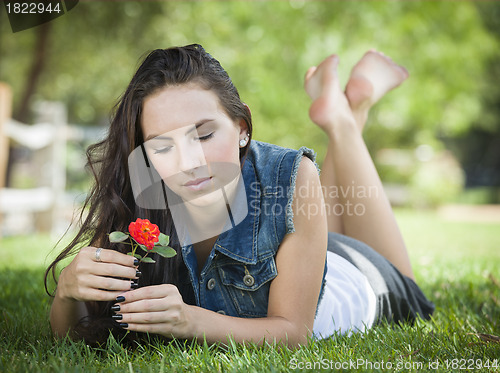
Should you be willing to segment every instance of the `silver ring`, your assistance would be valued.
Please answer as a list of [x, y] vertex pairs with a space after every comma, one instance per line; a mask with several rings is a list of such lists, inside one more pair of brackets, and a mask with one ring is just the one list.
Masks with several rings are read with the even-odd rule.
[[103, 248], [97, 248], [95, 253], [95, 257], [96, 261], [100, 262], [102, 261], [100, 256], [102, 249]]

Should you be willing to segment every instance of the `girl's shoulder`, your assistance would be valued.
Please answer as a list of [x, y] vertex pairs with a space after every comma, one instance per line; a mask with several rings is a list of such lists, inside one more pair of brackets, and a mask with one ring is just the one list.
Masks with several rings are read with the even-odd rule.
[[319, 172], [319, 168], [315, 162], [315, 155], [314, 151], [306, 147], [302, 147], [297, 150], [278, 146], [273, 144], [252, 140], [242, 171], [244, 179], [246, 185], [252, 193], [262, 198], [260, 205], [266, 205], [266, 203], [272, 206], [272, 214], [277, 225], [274, 231], [280, 231], [283, 237], [286, 233], [294, 232], [293, 215], [292, 206], [299, 166], [303, 157], [307, 157], [311, 159]]
[[298, 150], [279, 146], [277, 145], [255, 140], [252, 140], [247, 154], [245, 162], [247, 161], [251, 162], [256, 169], [265, 169], [278, 171], [287, 165], [290, 166], [298, 165], [299, 162], [302, 156], [306, 156], [315, 162], [316, 156], [315, 152], [311, 149], [304, 147], [299, 148]]

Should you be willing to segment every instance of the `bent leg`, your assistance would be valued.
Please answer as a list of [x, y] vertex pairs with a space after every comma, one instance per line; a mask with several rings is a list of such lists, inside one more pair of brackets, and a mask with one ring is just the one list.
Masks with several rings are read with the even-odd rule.
[[[337, 80], [336, 73], [337, 62], [338, 58], [332, 55], [327, 58], [317, 67], [312, 67], [307, 71], [304, 82], [304, 88], [313, 101], [309, 113], [312, 120], [328, 133], [329, 129], [329, 123], [333, 120], [327, 116], [334, 111], [335, 95], [338, 94], [335, 85]], [[323, 163], [320, 178], [321, 184], [323, 188], [327, 215], [328, 230], [331, 232], [344, 233], [343, 223], [341, 217], [342, 211], [336, 211], [337, 207], [342, 205], [337, 193], [336, 179], [331, 155], [329, 153], [331, 148], [328, 148], [326, 157]]]
[[[323, 187], [327, 190], [334, 184], [339, 192], [334, 202], [345, 206], [342, 216], [329, 216], [329, 227], [342, 227], [331, 231], [340, 232], [366, 243], [390, 261], [405, 275], [413, 279], [414, 277], [406, 248], [378, 174], [364, 141], [346, 96], [340, 89], [337, 76], [338, 57], [330, 56], [317, 67], [308, 71], [305, 84], [306, 90], [313, 100], [310, 110], [310, 118], [327, 133], [329, 140], [327, 156], [323, 165], [322, 178]], [[326, 198], [325, 203], [333, 203]]]

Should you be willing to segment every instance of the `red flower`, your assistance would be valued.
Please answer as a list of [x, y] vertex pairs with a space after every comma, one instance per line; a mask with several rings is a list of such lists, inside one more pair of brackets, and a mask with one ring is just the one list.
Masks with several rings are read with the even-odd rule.
[[145, 246], [146, 246], [147, 250], [151, 250], [154, 248], [154, 244], [159, 240], [160, 231], [157, 225], [152, 223], [147, 219], [142, 219], [138, 218], [135, 222], [130, 223], [129, 228], [129, 232], [130, 234], [136, 242]]

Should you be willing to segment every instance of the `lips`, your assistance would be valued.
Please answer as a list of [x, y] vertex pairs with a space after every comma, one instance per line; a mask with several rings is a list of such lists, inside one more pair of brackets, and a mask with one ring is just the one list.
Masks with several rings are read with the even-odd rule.
[[200, 178], [188, 181], [183, 186], [193, 190], [197, 190], [201, 189], [207, 185], [210, 182], [211, 178], [212, 177], [203, 177], [205, 178]]
[[209, 177], [205, 177], [207, 178], [200, 178], [192, 180], [184, 184], [184, 186], [193, 186], [198, 185], [203, 182], [212, 179]]

